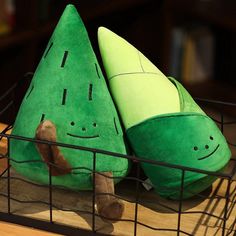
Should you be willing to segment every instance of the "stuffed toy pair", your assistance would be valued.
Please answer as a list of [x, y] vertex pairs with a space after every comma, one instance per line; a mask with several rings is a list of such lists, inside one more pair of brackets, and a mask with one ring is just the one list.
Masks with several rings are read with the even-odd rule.
[[[128, 174], [130, 164], [127, 159], [100, 153], [96, 154], [96, 174], [92, 173], [94, 161], [94, 153], [87, 150], [74, 149], [55, 145], [55, 142], [98, 149], [127, 155], [126, 142], [123, 132], [122, 125], [132, 150], [137, 157], [160, 161], [210, 171], [219, 171], [226, 165], [230, 157], [230, 151], [223, 136], [213, 121], [201, 110], [181, 84], [172, 78], [168, 78], [157, 69], [144, 55], [123, 39], [105, 28], [99, 28], [98, 35], [99, 46], [110, 89], [108, 89], [84, 26], [74, 6], [68, 4], [51, 38], [35, 73], [30, 86], [24, 98], [16, 119], [12, 134], [44, 141], [36, 143], [22, 140], [11, 139], [10, 148], [11, 164], [15, 170], [32, 181], [49, 184], [49, 171], [52, 176], [52, 184], [75, 190], [90, 190], [95, 181], [96, 198], [98, 213], [105, 218], [115, 220], [121, 218], [124, 208], [122, 202], [110, 195], [105, 196], [98, 193], [114, 193], [114, 184], [120, 180]], [[142, 162], [142, 167], [154, 186], [157, 193], [164, 197], [175, 199], [179, 198], [182, 170]], [[211, 185], [215, 178], [204, 174], [188, 171], [184, 174], [184, 188], [183, 197], [187, 198], [199, 193]], [[121, 118], [122, 126], [117, 113], [116, 107]]]

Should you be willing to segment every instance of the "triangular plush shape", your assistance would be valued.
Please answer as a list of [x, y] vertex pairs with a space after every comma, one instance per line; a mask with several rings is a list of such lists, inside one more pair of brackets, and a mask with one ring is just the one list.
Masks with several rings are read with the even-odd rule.
[[[81, 19], [73, 5], [68, 5], [65, 10], [50, 40], [43, 56], [37, 68], [30, 86], [24, 98], [16, 119], [12, 134], [30, 138], [34, 138], [37, 127], [42, 120], [49, 120], [53, 122], [57, 129], [57, 141], [63, 143], [99, 149], [126, 154], [126, 149], [122, 130], [116, 110], [108, 90], [103, 76], [95, 55], [92, 48], [85, 28]], [[53, 177], [53, 184], [75, 189], [90, 189], [92, 185], [91, 175], [91, 171], [82, 168], [93, 169], [93, 152], [77, 150], [68, 148], [60, 148], [64, 156], [71, 167], [79, 167], [83, 169], [74, 170], [69, 174], [63, 176]], [[48, 169], [45, 163], [35, 162], [17, 163], [32, 160], [42, 160], [36, 148], [34, 143], [11, 139], [10, 154], [12, 158], [18, 162], [12, 161], [12, 165], [19, 173], [32, 180], [44, 183], [48, 183]], [[96, 159], [96, 171], [102, 172], [107, 171], [112, 171], [114, 176], [126, 176], [128, 169], [128, 161], [123, 158], [117, 158], [107, 155], [97, 154]]]
[[[126, 129], [150, 117], [158, 114], [174, 112], [180, 112], [179, 97], [174, 85], [167, 80], [164, 74], [149, 61], [145, 56], [129, 43], [109, 30], [103, 27], [100, 27], [98, 33], [99, 46], [103, 62], [107, 75], [111, 91], [114, 99], [117, 105]], [[158, 100], [163, 101], [164, 102], [156, 104]]]

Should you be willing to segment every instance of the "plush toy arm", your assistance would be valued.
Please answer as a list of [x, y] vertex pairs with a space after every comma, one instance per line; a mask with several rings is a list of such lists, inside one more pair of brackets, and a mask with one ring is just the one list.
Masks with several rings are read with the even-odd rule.
[[[112, 177], [112, 172], [103, 172], [99, 173], [95, 173], [95, 182], [96, 202], [98, 214], [104, 219], [102, 220], [114, 222], [120, 219], [122, 215], [124, 210], [124, 206], [122, 202], [114, 196], [114, 183]], [[52, 163], [51, 168], [51, 172], [52, 176], [56, 176], [63, 175], [67, 174], [71, 172], [71, 165], [67, 162], [57, 146], [55, 145], [43, 144], [37, 143], [36, 145], [39, 152], [43, 160], [49, 165], [51, 165], [47, 163]], [[48, 120], [44, 120], [46, 121], [41, 122], [38, 127], [36, 131], [36, 139], [45, 141], [56, 142], [56, 128], [54, 124]]]
[[116, 222], [117, 221], [122, 217], [124, 209], [124, 205], [119, 199], [114, 196], [114, 182], [112, 176], [112, 172], [103, 172], [99, 173], [95, 173], [95, 182], [96, 202], [98, 214], [102, 217], [104, 221]]
[[[71, 167], [69, 163], [68, 163], [59, 149], [56, 145], [52, 145], [46, 144], [36, 143], [37, 148], [42, 158], [47, 164], [50, 169], [50, 164], [48, 163], [52, 163], [51, 168], [51, 172], [52, 176], [56, 176], [63, 175], [67, 174], [71, 172]], [[48, 120], [44, 120], [46, 121], [41, 122], [38, 127], [36, 131], [36, 139], [41, 140], [53, 142], [56, 142], [56, 128], [54, 124], [50, 121]]]

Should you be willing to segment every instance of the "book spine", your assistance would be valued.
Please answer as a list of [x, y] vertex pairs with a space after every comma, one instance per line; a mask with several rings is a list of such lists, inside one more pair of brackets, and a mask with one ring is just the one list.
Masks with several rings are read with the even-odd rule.
[[213, 34], [209, 28], [201, 26], [190, 28], [184, 27], [178, 27], [173, 29], [171, 43], [169, 72], [171, 73], [169, 74], [185, 84], [192, 84], [205, 81], [213, 77], [214, 57], [215, 43], [215, 39]]
[[15, 23], [15, 4], [13, 0], [1, 0], [0, 3], [0, 35], [6, 34], [12, 31], [14, 27]]

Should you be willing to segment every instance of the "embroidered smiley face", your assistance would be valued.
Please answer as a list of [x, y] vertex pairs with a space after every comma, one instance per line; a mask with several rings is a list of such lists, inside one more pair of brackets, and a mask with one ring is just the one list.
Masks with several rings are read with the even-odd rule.
[[198, 160], [203, 160], [210, 157], [217, 151], [220, 146], [220, 144], [216, 144], [212, 141], [214, 141], [214, 137], [210, 135], [209, 140], [213, 142], [210, 143], [209, 141], [203, 148], [202, 146], [200, 151], [200, 148], [198, 146], [194, 146], [193, 150], [202, 154], [204, 152], [210, 151], [209, 152], [209, 153], [205, 155], [198, 158]]
[[[67, 135], [72, 137], [77, 138], [88, 139], [99, 138], [99, 134], [94, 132], [97, 132], [97, 128], [98, 126], [96, 122], [91, 123], [93, 124], [88, 127], [90, 128], [82, 126], [80, 130], [81, 130], [83, 134], [77, 134], [67, 133]], [[76, 125], [74, 121], [73, 120], [70, 124], [71, 126], [75, 126]], [[92, 127], [93, 129], [93, 130], [91, 129]]]

